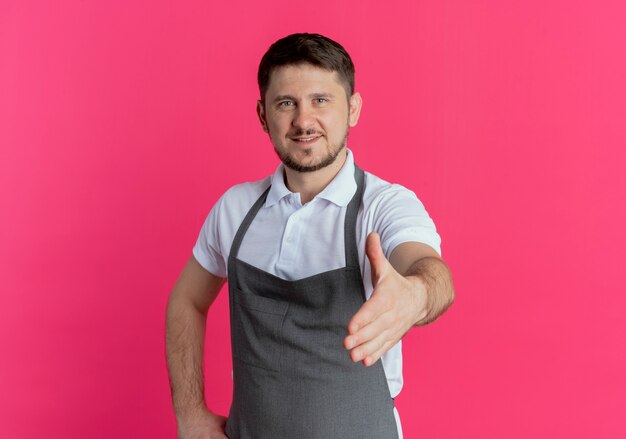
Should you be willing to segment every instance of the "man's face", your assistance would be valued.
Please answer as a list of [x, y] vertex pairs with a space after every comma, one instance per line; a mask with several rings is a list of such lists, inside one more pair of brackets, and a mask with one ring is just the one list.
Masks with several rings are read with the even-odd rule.
[[281, 66], [272, 72], [264, 102], [258, 101], [257, 111], [264, 130], [268, 132], [275, 149], [285, 166], [300, 172], [312, 172], [332, 164], [341, 150], [345, 147], [349, 128], [355, 126], [358, 120], [361, 106], [361, 99], [358, 93], [353, 94], [348, 100], [344, 86], [339, 82], [338, 74], [309, 64]]

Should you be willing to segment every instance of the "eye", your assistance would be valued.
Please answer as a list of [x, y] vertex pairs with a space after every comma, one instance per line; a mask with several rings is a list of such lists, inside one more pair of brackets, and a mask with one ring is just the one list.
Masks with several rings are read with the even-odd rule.
[[285, 108], [293, 106], [294, 102], [290, 100], [286, 100], [284, 101], [280, 101], [278, 104], [279, 107], [281, 108]]
[[326, 98], [317, 98], [316, 97], [315, 102], [319, 104], [323, 104], [328, 102], [328, 99]]

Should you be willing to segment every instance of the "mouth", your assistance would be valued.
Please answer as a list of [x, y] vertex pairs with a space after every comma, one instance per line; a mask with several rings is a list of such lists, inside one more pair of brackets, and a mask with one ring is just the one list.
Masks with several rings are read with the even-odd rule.
[[307, 144], [311, 144], [318, 140], [321, 136], [322, 135], [313, 135], [315, 136], [311, 136], [305, 137], [304, 136], [298, 137], [291, 137], [290, 139], [296, 143], [305, 145]]

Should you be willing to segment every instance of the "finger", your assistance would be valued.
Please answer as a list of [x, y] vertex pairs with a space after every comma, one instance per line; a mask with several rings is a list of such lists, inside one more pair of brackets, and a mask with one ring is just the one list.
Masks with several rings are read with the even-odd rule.
[[364, 366], [370, 366], [374, 364], [388, 351], [397, 343], [397, 341], [391, 340], [386, 340], [380, 347], [379, 349], [374, 352], [367, 355], [363, 361]]
[[352, 318], [348, 325], [348, 330], [349, 334], [354, 334], [361, 328], [369, 324], [389, 309], [382, 297], [378, 297], [373, 294], [370, 299], [366, 301]]
[[375, 232], [373, 232], [368, 235], [366, 242], [366, 254], [370, 262], [372, 277], [372, 282], [375, 287], [381, 277], [385, 274], [386, 266], [388, 262], [384, 255], [381, 245], [380, 236]]
[[362, 327], [355, 333], [347, 336], [344, 341], [344, 346], [348, 349], [353, 349], [358, 347], [361, 345], [370, 341], [389, 329], [393, 324], [392, 318], [390, 313], [387, 312], [380, 315], [368, 324]]
[[[354, 362], [363, 361], [364, 365], [368, 366], [372, 364], [387, 350], [393, 345], [393, 341], [389, 339], [389, 335], [387, 331], [385, 331], [378, 336], [352, 350], [351, 353], [351, 358]], [[379, 355], [376, 353], [382, 353]]]
[[353, 343], [353, 348], [351, 352], [351, 358], [355, 361], [365, 360], [369, 356], [373, 355], [382, 348], [385, 343], [394, 343], [398, 337], [398, 328], [394, 319], [394, 313], [387, 312], [352, 336], [354, 338], [349, 342]]
[[363, 361], [364, 365], [369, 366], [373, 364], [381, 358], [387, 352], [395, 346], [403, 337], [397, 335], [392, 337], [391, 337], [386, 341], [382, 344], [380, 348], [374, 352], [368, 355]]

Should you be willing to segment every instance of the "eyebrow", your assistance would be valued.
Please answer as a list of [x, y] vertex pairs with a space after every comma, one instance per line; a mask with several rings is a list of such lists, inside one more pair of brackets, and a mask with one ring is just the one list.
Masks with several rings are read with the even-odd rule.
[[[313, 93], [307, 96], [307, 97], [311, 99], [324, 98], [334, 98], [334, 95], [330, 93]], [[274, 103], [285, 100], [291, 100], [295, 101], [297, 100], [294, 96], [288, 95], [279, 95], [273, 100], [273, 104]]]
[[273, 104], [274, 103], [285, 100], [294, 100], [296, 99], [292, 96], [288, 95], [279, 95], [273, 100]]

